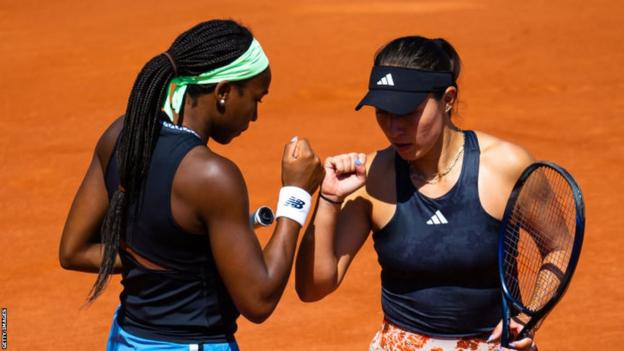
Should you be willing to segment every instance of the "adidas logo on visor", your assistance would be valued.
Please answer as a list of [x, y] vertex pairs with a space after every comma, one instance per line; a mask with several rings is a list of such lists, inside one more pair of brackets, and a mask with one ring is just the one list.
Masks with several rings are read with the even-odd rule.
[[389, 73], [388, 73], [377, 82], [377, 85], [382, 85], [393, 86], [395, 85], [393, 79], [392, 75]]

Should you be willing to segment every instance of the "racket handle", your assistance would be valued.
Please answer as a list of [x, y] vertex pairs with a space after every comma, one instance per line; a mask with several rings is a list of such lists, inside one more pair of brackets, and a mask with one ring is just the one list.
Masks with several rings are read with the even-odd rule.
[[520, 340], [529, 336], [530, 334], [530, 330], [525, 327], [521, 330], [521, 331], [519, 335], [516, 338], [516, 340]]
[[510, 324], [510, 313], [508, 304], [506, 299], [503, 294], [502, 301], [502, 312], [503, 316], [502, 321], [501, 344], [502, 347], [509, 348], [510, 338], [509, 328]]
[[270, 207], [266, 206], [262, 206], [257, 208], [254, 212], [250, 214], [249, 220], [251, 227], [256, 228], [265, 226], [269, 226], [274, 223], [275, 217], [274, 212]]

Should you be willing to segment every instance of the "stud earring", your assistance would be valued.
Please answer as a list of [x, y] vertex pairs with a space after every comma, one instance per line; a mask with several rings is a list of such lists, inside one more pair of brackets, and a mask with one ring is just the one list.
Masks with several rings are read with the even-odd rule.
[[223, 98], [221, 98], [218, 103], [219, 103], [220, 108], [221, 107], [224, 107], [225, 105], [225, 99]]
[[452, 107], [451, 105], [447, 105], [445, 110], [447, 114], [448, 113], [451, 111]]

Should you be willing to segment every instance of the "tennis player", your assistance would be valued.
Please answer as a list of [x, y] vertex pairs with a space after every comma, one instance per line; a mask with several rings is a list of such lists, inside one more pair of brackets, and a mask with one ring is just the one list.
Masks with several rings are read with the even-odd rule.
[[[498, 230], [508, 196], [522, 170], [532, 162], [532, 157], [521, 147], [484, 133], [460, 129], [451, 118], [457, 100], [460, 59], [454, 48], [445, 40], [412, 36], [394, 39], [376, 54], [369, 82], [369, 91], [355, 109], [366, 105], [374, 107], [378, 124], [390, 144], [387, 148], [371, 154], [352, 153], [329, 157], [324, 164], [326, 174], [322, 184], [314, 219], [307, 228], [297, 257], [296, 288], [302, 301], [317, 301], [338, 288], [355, 256], [371, 232], [381, 268], [383, 323], [370, 345], [370, 350], [492, 350], [499, 347], [500, 327], [493, 331], [501, 319], [501, 297], [497, 265], [497, 246]], [[535, 350], [533, 339], [525, 338], [513, 344], [519, 350]], [[518, 331], [521, 324], [514, 322], [513, 330]]]
[[246, 28], [232, 21], [214, 20], [197, 25], [179, 36], [167, 51], [149, 60], [136, 78], [124, 117], [114, 122], [99, 140], [90, 166], [71, 207], [60, 244], [60, 263], [66, 269], [99, 273], [88, 299], [90, 303], [99, 296], [112, 273], [121, 272], [123, 289], [108, 340], [108, 350], [239, 350], [234, 338], [238, 313], [259, 324], [272, 313], [282, 294], [292, 267], [298, 234], [310, 208], [310, 197], [323, 179], [323, 167], [306, 140], [295, 138], [285, 146], [282, 162], [282, 183], [277, 210], [277, 226], [268, 244], [262, 249], [249, 223], [248, 195], [242, 174], [234, 163], [212, 151], [207, 145], [209, 140], [226, 145], [258, 118], [258, 104], [268, 92], [271, 78], [268, 60], [259, 43]]

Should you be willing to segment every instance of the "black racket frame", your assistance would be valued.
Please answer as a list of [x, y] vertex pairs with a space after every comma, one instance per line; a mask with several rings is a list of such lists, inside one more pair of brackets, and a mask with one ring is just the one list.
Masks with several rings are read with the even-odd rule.
[[[526, 314], [530, 319], [515, 339], [519, 340], [528, 336], [530, 332], [555, 306], [565, 294], [577, 265], [581, 250], [583, 240], [585, 224], [585, 206], [580, 188], [570, 173], [560, 166], [552, 162], [546, 161], [537, 161], [528, 166], [523, 172], [514, 186], [506, 206], [499, 232], [498, 255], [499, 276], [502, 289], [503, 331], [502, 329], [501, 344], [504, 348], [509, 346], [510, 339], [509, 335], [510, 313], [510, 304], [517, 311]], [[562, 279], [562, 283], [551, 299], [539, 311], [531, 311], [525, 307], [510, 294], [505, 279], [505, 239], [507, 226], [521, 190], [529, 176], [536, 170], [543, 167], [547, 167], [561, 174], [571, 186], [576, 208], [576, 231], [568, 268]]]

